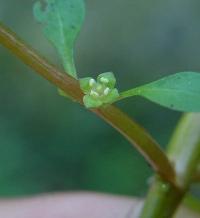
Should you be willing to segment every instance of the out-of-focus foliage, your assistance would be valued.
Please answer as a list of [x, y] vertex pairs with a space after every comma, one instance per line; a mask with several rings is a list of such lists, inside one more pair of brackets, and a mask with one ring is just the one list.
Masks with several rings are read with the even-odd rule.
[[[145, 193], [151, 172], [150, 168], [144, 160], [121, 135], [94, 115], [88, 112], [83, 108], [58, 95], [56, 88], [35, 74], [7, 51], [0, 46], [0, 192], [1, 196], [10, 195], [21, 195], [49, 191], [83, 189], [142, 196]], [[90, 76], [94, 77], [100, 73], [110, 71], [114, 72], [121, 90], [146, 83], [175, 72], [188, 71], [200, 71], [200, 66], [199, 62], [200, 52], [199, 40], [200, 36], [200, 16], [199, 12], [200, 2], [195, 0], [171, 0], [167, 1], [153, 0], [108, 0], [86, 0], [87, 15], [85, 25], [78, 41], [75, 54], [78, 68], [78, 72], [81, 77]], [[34, 20], [32, 13], [33, 0], [0, 0], [0, 20], [8, 25], [37, 50], [56, 64], [61, 65], [54, 50], [43, 36], [41, 28]], [[167, 144], [169, 136], [177, 120], [179, 113], [164, 109], [142, 99], [128, 100], [117, 103], [121, 108], [147, 128], [163, 146]]]

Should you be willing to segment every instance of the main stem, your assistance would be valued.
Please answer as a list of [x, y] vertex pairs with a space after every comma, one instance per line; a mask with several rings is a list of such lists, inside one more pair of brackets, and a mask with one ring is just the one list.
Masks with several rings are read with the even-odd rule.
[[200, 158], [200, 113], [192, 114], [194, 113], [189, 113], [184, 115], [177, 126], [173, 136], [170, 142], [168, 150], [168, 155], [170, 159], [174, 165], [176, 172], [176, 180], [177, 188], [158, 177], [157, 177], [151, 189], [150, 190], [147, 198], [140, 218], [171, 218], [174, 213], [181, 202], [190, 185], [197, 170], [198, 165]]
[[[142, 154], [160, 176], [167, 181], [173, 184], [176, 182], [174, 180], [175, 176], [174, 169], [163, 151], [162, 151], [160, 147], [150, 135], [139, 125], [133, 120], [132, 120], [125, 114], [114, 106], [108, 106], [105, 108], [90, 110], [103, 119], [117, 130], [137, 148]], [[14, 54], [33, 69], [40, 75], [65, 92], [65, 93], [76, 101], [82, 104], [83, 94], [80, 89], [78, 81], [66, 74], [61, 72], [53, 66], [48, 63], [45, 59], [41, 57], [32, 49], [28, 46], [23, 43], [22, 40], [17, 37], [16, 34], [0, 23], [0, 43], [7, 48]]]

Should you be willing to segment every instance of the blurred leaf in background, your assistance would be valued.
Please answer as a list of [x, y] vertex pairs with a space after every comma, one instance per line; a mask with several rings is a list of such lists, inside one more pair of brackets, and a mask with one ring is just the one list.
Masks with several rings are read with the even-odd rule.
[[[143, 196], [148, 188], [148, 179], [151, 175], [151, 170], [144, 160], [122, 136], [98, 118], [78, 105], [73, 103], [58, 95], [55, 87], [35, 74], [7, 51], [0, 46], [0, 184], [0, 196], [25, 195], [35, 193], [83, 189]], [[175, 72], [188, 71], [200, 71], [199, 59], [200, 53], [200, 48], [199, 44], [200, 32], [199, 22], [200, 18], [199, 10], [200, 2], [193, 0], [171, 0], [167, 1], [153, 0], [109, 0], [86, 0], [86, 19], [84, 28], [80, 36], [75, 52], [78, 72], [81, 77], [90, 76], [94, 77], [102, 72], [113, 71], [116, 75], [119, 86], [122, 90], [149, 82]], [[43, 36], [41, 28], [35, 21], [32, 15], [32, 7], [35, 0], [15, 0], [20, 7], [13, 7], [13, 0], [0, 0], [0, 20], [5, 23], [33, 47], [55, 64], [62, 68], [54, 49]], [[175, 124], [180, 114], [155, 105], [142, 99], [137, 98], [133, 101], [128, 99], [117, 104], [126, 112], [147, 128], [151, 133], [162, 145], [166, 145]]]

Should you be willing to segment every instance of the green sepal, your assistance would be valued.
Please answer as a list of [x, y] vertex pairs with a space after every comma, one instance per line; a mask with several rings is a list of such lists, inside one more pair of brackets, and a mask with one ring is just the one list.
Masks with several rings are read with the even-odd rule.
[[91, 88], [89, 83], [91, 79], [94, 79], [91, 77], [85, 77], [87, 78], [83, 78], [79, 79], [80, 86], [81, 90], [85, 93], [83, 94], [88, 94], [90, 92]]
[[90, 95], [86, 95], [83, 97], [83, 101], [86, 108], [96, 108], [102, 106], [103, 102], [101, 100], [95, 99], [91, 96]]
[[119, 96], [119, 93], [117, 89], [116, 88], [112, 90], [111, 90], [109, 94], [108, 95], [104, 97], [103, 102], [103, 103], [107, 103], [105, 104], [110, 103], [111, 103], [115, 101]]
[[[116, 79], [113, 73], [111, 72], [107, 72], [100, 74], [97, 78], [97, 82], [105, 84], [106, 86], [110, 88], [114, 88], [116, 84]], [[100, 80], [103, 78], [104, 78], [108, 80], [108, 83], [104, 83]]]

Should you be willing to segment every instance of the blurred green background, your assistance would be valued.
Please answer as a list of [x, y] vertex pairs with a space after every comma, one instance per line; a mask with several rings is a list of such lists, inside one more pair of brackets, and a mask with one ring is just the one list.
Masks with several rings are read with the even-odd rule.
[[[92, 190], [119, 194], [143, 196], [146, 192], [152, 171], [146, 162], [130, 144], [117, 132], [93, 114], [87, 111], [82, 107], [65, 99], [57, 94], [57, 89], [48, 82], [41, 78], [2, 47], [0, 47], [0, 196], [11, 196], [28, 195], [36, 193], [75, 190]], [[78, 40], [76, 48], [76, 60], [79, 76], [95, 76], [100, 73], [113, 70], [118, 79], [118, 88], [122, 90], [154, 80], [172, 73], [188, 70], [200, 71], [200, 48], [199, 44], [200, 36], [200, 1], [196, 0], [100, 0], [86, 0], [87, 11], [85, 24]], [[33, 0], [0, 0], [0, 20], [9, 26], [28, 43], [55, 64], [62, 68], [56, 53], [43, 36], [40, 25], [35, 22], [32, 13]], [[132, 98], [118, 103], [119, 107], [140, 123], [165, 147], [167, 143], [180, 114], [158, 106], [139, 98]]]

